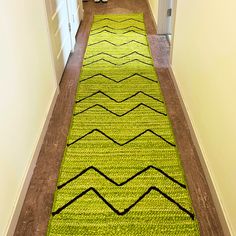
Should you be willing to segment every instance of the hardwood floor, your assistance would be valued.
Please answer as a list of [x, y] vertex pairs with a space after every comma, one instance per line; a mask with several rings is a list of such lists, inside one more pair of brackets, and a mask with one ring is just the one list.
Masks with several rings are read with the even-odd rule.
[[14, 236], [41, 236], [45, 235], [53, 201], [53, 195], [56, 188], [56, 183], [59, 169], [62, 158], [71, 117], [75, 94], [82, 63], [84, 51], [85, 51], [88, 37], [94, 14], [125, 13], [144, 12], [145, 20], [149, 40], [154, 61], [168, 110], [169, 116], [172, 122], [177, 143], [181, 156], [191, 197], [196, 214], [200, 224], [201, 235], [207, 236], [209, 235], [220, 236], [224, 235], [203, 173], [200, 162], [190, 136], [189, 130], [176, 92], [172, 81], [167, 69], [169, 49], [168, 44], [164, 37], [155, 35], [155, 29], [146, 0], [111, 0], [106, 4], [96, 4], [91, 0], [84, 2], [85, 15], [77, 36], [77, 43], [75, 51], [70, 57], [63, 76], [60, 86], [60, 91], [43, 145], [38, 160], [25, 200]]

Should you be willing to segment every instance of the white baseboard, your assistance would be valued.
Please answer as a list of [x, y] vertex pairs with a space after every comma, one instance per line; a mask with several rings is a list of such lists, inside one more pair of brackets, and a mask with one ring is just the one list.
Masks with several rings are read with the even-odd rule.
[[191, 137], [195, 147], [198, 155], [208, 184], [214, 204], [215, 207], [224, 232], [224, 236], [229, 236], [233, 235], [230, 229], [230, 227], [227, 221], [225, 212], [222, 205], [218, 195], [213, 181], [208, 166], [204, 157], [203, 152], [200, 147], [196, 134], [194, 131], [193, 125], [190, 118], [188, 113], [184, 102], [177, 82], [175, 78], [174, 73], [171, 66], [167, 69], [169, 69], [169, 73], [172, 80], [174, 84], [175, 88], [176, 91], [180, 100], [181, 106], [189, 128]]
[[18, 199], [16, 203], [13, 215], [8, 225], [6, 235], [9, 236], [13, 236], [15, 231], [15, 230], [20, 214], [24, 201], [27, 192], [37, 161], [43, 142], [45, 136], [48, 128], [49, 123], [59, 92], [59, 86], [55, 91], [54, 95], [53, 96], [51, 104], [49, 108], [47, 116], [41, 133], [32, 159], [29, 165], [28, 170], [25, 176], [24, 181], [19, 192], [20, 192]]

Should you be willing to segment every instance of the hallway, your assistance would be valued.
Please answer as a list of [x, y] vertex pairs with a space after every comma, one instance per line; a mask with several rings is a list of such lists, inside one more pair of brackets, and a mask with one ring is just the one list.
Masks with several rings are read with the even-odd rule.
[[156, 69], [158, 73], [162, 90], [168, 110], [169, 116], [172, 122], [175, 135], [189, 188], [190, 193], [195, 211], [200, 225], [201, 235], [223, 235], [220, 224], [200, 162], [190, 136], [189, 130], [172, 80], [168, 70], [168, 59], [170, 49], [165, 37], [157, 36], [154, 23], [146, 1], [140, 0], [109, 0], [109, 4], [96, 4], [91, 0], [84, 2], [84, 19], [77, 35], [77, 43], [75, 51], [70, 57], [60, 85], [60, 93], [57, 100], [49, 126], [38, 160], [24, 204], [21, 213], [15, 233], [15, 235], [23, 236], [41, 236], [45, 235], [53, 201], [53, 194], [55, 190], [58, 172], [66, 143], [66, 139], [70, 122], [74, 101], [75, 94], [82, 63], [84, 52], [86, 48], [88, 37], [94, 14], [115, 14], [143, 12], [145, 17], [145, 22], [149, 41]]

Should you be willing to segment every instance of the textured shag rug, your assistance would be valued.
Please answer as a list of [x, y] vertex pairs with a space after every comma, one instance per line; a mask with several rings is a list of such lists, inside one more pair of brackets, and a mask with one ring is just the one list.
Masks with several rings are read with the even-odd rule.
[[142, 14], [131, 14], [127, 15], [95, 15], [91, 30], [78, 87], [71, 125], [54, 199], [54, 203], [48, 229], [48, 235], [66, 235], [95, 236], [104, 235], [128, 236], [139, 235], [143, 236], [160, 235], [199, 235], [198, 224], [191, 203], [173, 133], [151, 56], [146, 34], [144, 22]]

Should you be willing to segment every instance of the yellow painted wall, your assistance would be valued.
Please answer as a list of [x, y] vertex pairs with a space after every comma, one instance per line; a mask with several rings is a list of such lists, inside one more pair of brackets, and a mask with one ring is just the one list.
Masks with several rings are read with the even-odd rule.
[[232, 235], [236, 235], [236, 29], [235, 25], [236, 19], [236, 0], [230, 0], [226, 2], [221, 0], [212, 0], [208, 1], [202, 0], [189, 0], [187, 1], [178, 1], [174, 39], [172, 68], [189, 115], [192, 123], [212, 179], [227, 220], [232, 231]]
[[0, 1], [0, 101], [0, 184], [1, 188], [0, 193], [0, 235], [5, 236], [11, 220], [31, 161], [36, 148], [37, 143], [56, 89], [56, 82], [50, 52], [47, 30], [46, 18], [44, 6], [44, 1], [20, 0], [16, 1], [10, 0], [8, 1]]
[[151, 10], [155, 20], [156, 25], [157, 24], [158, 14], [158, 0], [148, 0], [148, 1], [150, 5]]

